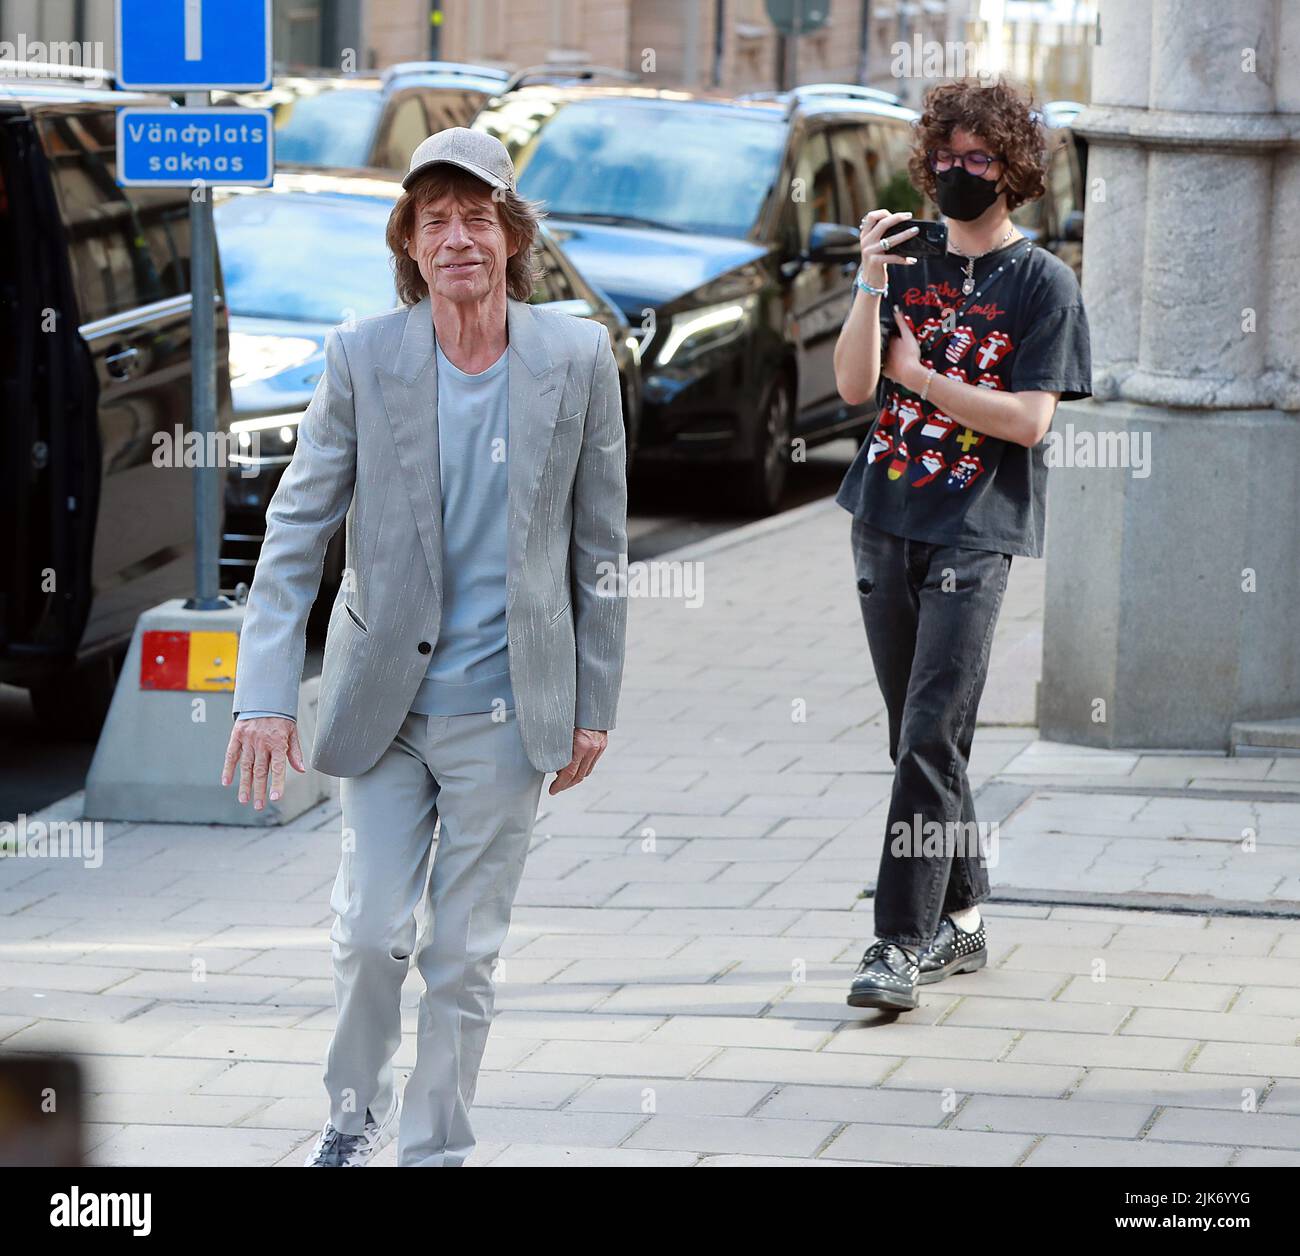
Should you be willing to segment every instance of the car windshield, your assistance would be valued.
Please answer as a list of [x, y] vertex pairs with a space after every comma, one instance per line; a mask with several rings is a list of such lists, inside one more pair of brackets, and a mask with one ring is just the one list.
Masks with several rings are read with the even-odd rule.
[[356, 167], [368, 164], [383, 102], [379, 90], [329, 88], [307, 94], [302, 93], [275, 106], [275, 155], [277, 163], [295, 164], [317, 167]]
[[385, 231], [392, 204], [370, 197], [294, 195], [272, 192], [236, 195], [217, 205], [215, 215], [226, 298], [232, 314], [333, 324], [386, 311], [398, 304]]
[[[518, 156], [520, 192], [541, 200], [554, 218], [571, 216], [740, 238], [748, 236], [778, 174], [786, 129], [776, 117], [729, 112], [725, 119], [725, 144], [717, 143], [718, 129], [706, 124], [720, 117], [712, 107], [642, 101], [583, 100], [565, 103], [546, 119]], [[476, 125], [494, 131], [491, 114], [483, 114]]]

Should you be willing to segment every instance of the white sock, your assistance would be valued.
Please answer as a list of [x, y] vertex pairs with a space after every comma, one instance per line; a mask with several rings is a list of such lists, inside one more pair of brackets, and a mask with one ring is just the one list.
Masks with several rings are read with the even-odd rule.
[[950, 912], [949, 916], [957, 927], [966, 932], [972, 933], [978, 930], [981, 919], [977, 905], [958, 911]]

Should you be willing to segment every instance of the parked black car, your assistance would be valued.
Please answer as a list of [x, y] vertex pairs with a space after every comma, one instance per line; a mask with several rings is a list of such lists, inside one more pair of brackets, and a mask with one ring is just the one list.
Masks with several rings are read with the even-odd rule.
[[766, 513], [779, 505], [795, 439], [807, 444], [866, 432], [871, 416], [865, 407], [847, 407], [837, 395], [832, 364], [834, 344], [849, 307], [859, 257], [855, 226], [872, 207], [924, 210], [905, 172], [914, 114], [877, 90], [830, 84], [736, 99], [625, 87], [551, 85], [524, 86], [490, 101], [473, 125], [502, 139], [514, 156], [522, 193], [545, 202], [553, 230], [583, 275], [609, 293], [642, 336], [645, 401], [639, 450], [642, 463], [678, 460], [722, 464], [730, 491], [749, 510]]
[[507, 71], [495, 67], [442, 62], [411, 62], [392, 66], [382, 72], [278, 77], [268, 91], [217, 94], [217, 103], [272, 109], [274, 118], [277, 169], [365, 167], [405, 174], [413, 151], [428, 135], [448, 127], [467, 125], [481, 106], [510, 80]]
[[[389, 310], [398, 304], [384, 231], [401, 183], [356, 172], [280, 174], [271, 190], [229, 190], [219, 197], [215, 217], [231, 315], [230, 356], [235, 416], [231, 429], [247, 452], [235, 455], [226, 482], [226, 527], [221, 558], [223, 591], [233, 592], [239, 583], [250, 583], [265, 531], [265, 510], [296, 445], [298, 423], [322, 373], [325, 336], [336, 323]], [[628, 447], [635, 448], [641, 407], [639, 344], [618, 308], [583, 279], [544, 228], [539, 249], [541, 276], [532, 299], [602, 323], [609, 333], [620, 373]], [[339, 529], [327, 554], [318, 607], [329, 608], [342, 570], [344, 530]]]
[[[64, 81], [22, 82], [0, 77], [0, 534], [0, 681], [29, 688], [37, 719], [72, 735], [96, 736], [111, 701], [118, 668], [141, 612], [165, 600], [193, 593], [193, 471], [183, 465], [154, 466], [158, 442], [172, 443], [177, 426], [189, 433], [191, 409], [189, 189], [121, 189], [115, 181], [115, 110], [125, 103], [167, 107], [165, 99], [80, 87]], [[229, 427], [228, 379], [221, 369], [219, 431]], [[218, 362], [226, 358], [226, 315], [218, 308]]]

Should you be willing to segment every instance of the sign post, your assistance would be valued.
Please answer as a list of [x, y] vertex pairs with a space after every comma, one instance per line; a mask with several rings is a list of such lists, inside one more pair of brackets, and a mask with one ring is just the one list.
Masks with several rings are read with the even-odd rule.
[[[117, 132], [118, 183], [124, 186], [191, 187], [191, 296], [192, 429], [202, 450], [216, 448], [217, 403], [215, 240], [211, 191], [217, 185], [268, 186], [273, 179], [273, 123], [270, 111], [210, 108], [211, 90], [258, 90], [271, 85], [271, 0], [116, 0], [118, 83], [125, 90], [184, 94], [185, 109], [120, 108]], [[219, 591], [220, 468], [204, 459], [197, 468], [194, 489], [195, 547], [195, 592], [185, 608], [211, 611], [229, 605]]]
[[[217, 378], [215, 300], [215, 230], [210, 190], [204, 186], [191, 201], [191, 290], [193, 295], [191, 321], [192, 391], [192, 428], [198, 435], [200, 449], [217, 448], [209, 438], [217, 429]], [[225, 604], [220, 592], [220, 494], [223, 490], [222, 469], [201, 458], [194, 490], [195, 546], [195, 591], [186, 608], [205, 611]], [[203, 109], [211, 103], [209, 91], [187, 93], [187, 109]]]
[[829, 0], [766, 0], [766, 7], [769, 19], [784, 39], [782, 74], [787, 89], [792, 90], [798, 86], [799, 41], [802, 35], [812, 33], [824, 27], [829, 15]]

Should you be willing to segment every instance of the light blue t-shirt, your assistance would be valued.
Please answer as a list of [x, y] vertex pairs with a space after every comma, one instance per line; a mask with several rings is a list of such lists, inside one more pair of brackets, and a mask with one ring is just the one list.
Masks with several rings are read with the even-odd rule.
[[508, 668], [506, 607], [507, 533], [508, 350], [482, 373], [468, 374], [454, 366], [437, 346], [437, 405], [442, 507], [442, 620], [426, 674], [410, 709], [416, 713], [442, 715], [493, 711], [497, 699], [508, 709], [515, 706]]
[[[484, 372], [469, 375], [454, 366], [437, 346], [437, 404], [443, 536], [441, 628], [426, 673], [409, 710], [432, 716], [493, 711], [496, 698], [513, 710], [514, 698], [508, 670], [506, 607], [507, 541], [508, 350]], [[239, 713], [240, 720], [281, 713], [257, 710]]]

